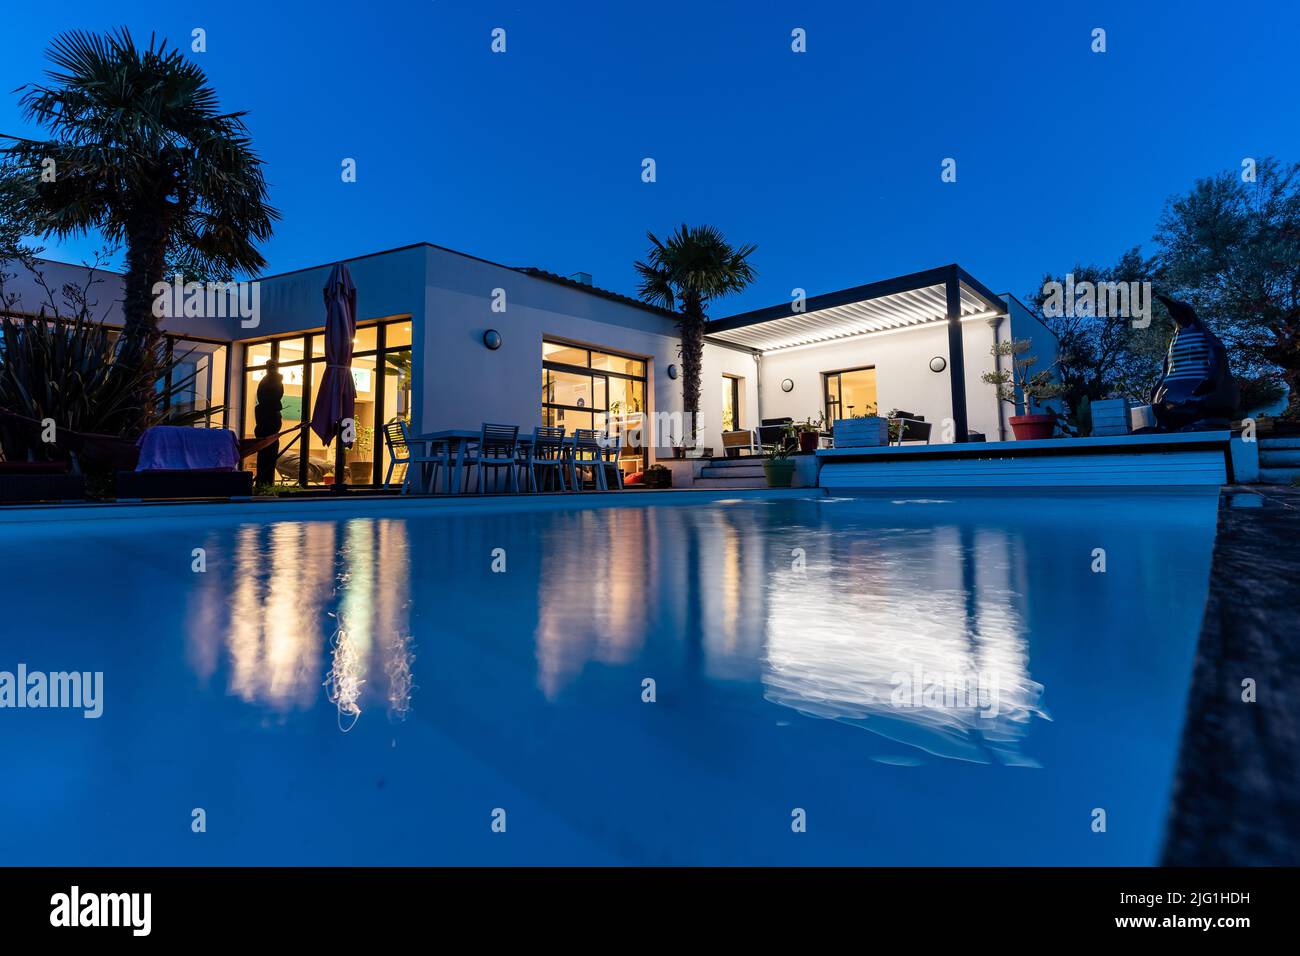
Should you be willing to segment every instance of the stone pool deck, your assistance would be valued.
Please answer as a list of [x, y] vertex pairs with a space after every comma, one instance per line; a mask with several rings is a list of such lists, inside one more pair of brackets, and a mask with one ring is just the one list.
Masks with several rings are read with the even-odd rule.
[[[1198, 648], [1162, 863], [1169, 865], [1300, 865], [1300, 489], [1237, 486], [1223, 491], [1208, 599]], [[1243, 702], [1246, 679], [1254, 681], [1255, 703]]]

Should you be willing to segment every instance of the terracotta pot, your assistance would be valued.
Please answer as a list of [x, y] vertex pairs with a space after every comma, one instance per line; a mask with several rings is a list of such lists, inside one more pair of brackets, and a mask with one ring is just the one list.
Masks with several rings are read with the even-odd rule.
[[817, 432], [804, 431], [799, 433], [799, 446], [801, 452], [807, 454], [814, 453], [817, 449], [819, 444], [820, 436]]
[[1055, 428], [1055, 416], [1047, 414], [1037, 414], [1033, 415], [1012, 416], [1008, 419], [1017, 441], [1041, 440], [1052, 438]]

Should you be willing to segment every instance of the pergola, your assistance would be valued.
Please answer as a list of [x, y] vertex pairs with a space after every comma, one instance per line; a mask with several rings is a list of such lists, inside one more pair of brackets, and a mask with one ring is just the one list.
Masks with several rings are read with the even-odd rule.
[[966, 442], [968, 429], [961, 322], [976, 319], [995, 319], [1006, 314], [1006, 303], [959, 266], [954, 264], [821, 295], [708, 322], [705, 334], [712, 339], [764, 353], [943, 323], [948, 331], [948, 364], [956, 441]]

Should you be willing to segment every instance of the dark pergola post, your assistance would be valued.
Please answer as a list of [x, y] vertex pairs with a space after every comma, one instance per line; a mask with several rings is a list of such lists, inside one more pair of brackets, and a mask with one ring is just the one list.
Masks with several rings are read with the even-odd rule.
[[961, 318], [961, 294], [960, 279], [957, 267], [952, 266], [945, 283], [946, 293], [946, 314], [948, 333], [948, 343], [952, 414], [955, 430], [955, 441], [963, 443], [968, 440], [968, 425], [966, 399], [964, 359]]

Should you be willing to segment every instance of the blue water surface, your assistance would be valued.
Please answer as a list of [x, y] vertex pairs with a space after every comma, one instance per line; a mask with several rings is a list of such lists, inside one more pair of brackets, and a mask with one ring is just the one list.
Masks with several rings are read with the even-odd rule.
[[387, 502], [353, 518], [303, 506], [116, 511], [121, 517], [14, 523], [0, 516], [1, 670], [103, 672], [103, 716], [89, 720], [76, 710], [0, 708], [0, 864], [1151, 864], [1159, 851], [1209, 571], [1217, 501], [1214, 493], [962, 495], [703, 500], [691, 495], [622, 496], [616, 505], [517, 502], [455, 509]]

